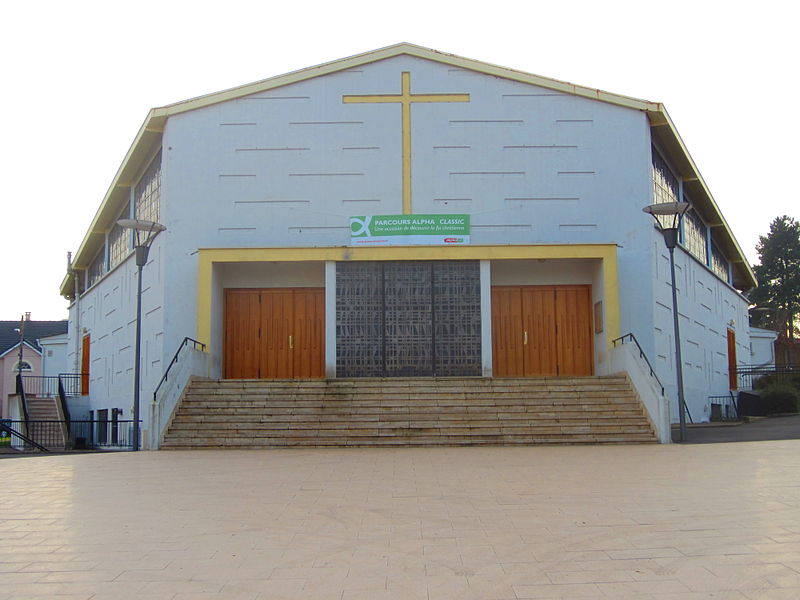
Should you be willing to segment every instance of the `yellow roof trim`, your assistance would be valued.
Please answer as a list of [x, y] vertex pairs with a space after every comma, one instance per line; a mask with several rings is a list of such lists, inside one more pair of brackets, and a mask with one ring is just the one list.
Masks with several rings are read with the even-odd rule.
[[163, 118], [230, 100], [273, 89], [328, 74], [354, 68], [382, 60], [402, 55], [408, 55], [490, 75], [538, 86], [567, 94], [580, 96], [643, 111], [660, 111], [660, 104], [561, 81], [450, 54], [407, 43], [394, 45], [281, 75], [176, 103], [153, 109], [153, 115]]

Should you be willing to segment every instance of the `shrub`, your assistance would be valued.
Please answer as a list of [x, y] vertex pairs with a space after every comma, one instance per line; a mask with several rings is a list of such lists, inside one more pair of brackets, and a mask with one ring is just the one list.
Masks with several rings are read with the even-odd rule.
[[800, 373], [782, 373], [778, 374], [771, 374], [765, 375], [757, 379], [754, 383], [754, 388], [757, 390], [765, 390], [777, 384], [787, 384], [794, 387], [795, 389], [800, 390]]
[[786, 381], [773, 381], [759, 390], [762, 401], [766, 414], [793, 413], [800, 411], [800, 390], [790, 382]]

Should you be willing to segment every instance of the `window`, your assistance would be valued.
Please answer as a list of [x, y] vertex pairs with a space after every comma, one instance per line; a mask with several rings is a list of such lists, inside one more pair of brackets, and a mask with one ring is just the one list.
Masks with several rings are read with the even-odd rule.
[[13, 367], [12, 372], [16, 373], [21, 372], [33, 372], [32, 365], [28, 361], [22, 360], [15, 363]]
[[678, 191], [679, 187], [678, 180], [664, 160], [656, 150], [653, 150], [652, 157], [652, 169], [654, 192], [654, 203], [678, 202]]
[[135, 187], [134, 194], [134, 218], [149, 221], [158, 222], [160, 209], [161, 161], [161, 151], [155, 157]]
[[100, 249], [97, 255], [89, 266], [87, 274], [87, 288], [93, 285], [102, 278], [106, 271], [104, 246], [100, 248]]
[[690, 209], [684, 216], [683, 223], [683, 245], [687, 251], [704, 264], [708, 265], [707, 248], [707, 228], [694, 209]]
[[715, 244], [712, 244], [711, 261], [711, 270], [715, 273], [722, 279], [727, 282], [729, 281], [728, 262], [723, 253], [719, 250]]
[[[679, 194], [679, 185], [678, 180], [660, 154], [653, 148], [652, 153], [653, 204], [678, 202]], [[672, 227], [673, 216], [660, 216], [656, 218], [662, 227]]]
[[[112, 269], [126, 258], [130, 251], [130, 231], [115, 223], [108, 236], [109, 252], [109, 268]], [[127, 203], [118, 218], [129, 218], [130, 203]]]

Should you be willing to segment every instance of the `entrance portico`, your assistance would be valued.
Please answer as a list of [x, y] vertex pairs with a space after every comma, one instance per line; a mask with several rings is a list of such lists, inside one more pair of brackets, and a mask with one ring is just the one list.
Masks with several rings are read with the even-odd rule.
[[[212, 377], [229, 377], [236, 372], [227, 368], [226, 341], [231, 325], [226, 326], [226, 296], [234, 289], [286, 290], [296, 288], [317, 288], [323, 305], [319, 321], [324, 324], [324, 374], [304, 376], [333, 378], [344, 375], [346, 336], [342, 323], [341, 281], [337, 281], [337, 265], [343, 263], [393, 263], [430, 261], [431, 265], [447, 261], [472, 261], [476, 266], [478, 285], [476, 295], [476, 340], [460, 344], [464, 331], [455, 326], [451, 348], [468, 347], [469, 352], [478, 352], [475, 371], [457, 373], [489, 377], [503, 372], [494, 373], [497, 358], [493, 356], [492, 287], [513, 285], [582, 286], [583, 292], [580, 327], [585, 330], [585, 342], [591, 345], [588, 356], [588, 371], [582, 366], [581, 374], [605, 374], [604, 356], [613, 339], [619, 335], [619, 296], [617, 278], [616, 246], [610, 244], [594, 245], [479, 246], [445, 247], [305, 248], [201, 249], [198, 253], [198, 298], [197, 339], [208, 344], [212, 355]], [[400, 364], [397, 375], [431, 376], [436, 370], [411, 372]], [[448, 354], [450, 346], [435, 347], [435, 341], [431, 344], [440, 357]], [[259, 378], [274, 378], [282, 375], [259, 371]], [[454, 323], [459, 325], [466, 317], [456, 316]], [[443, 304], [437, 310], [441, 311], [450, 309]], [[593, 318], [601, 320], [592, 327]]]

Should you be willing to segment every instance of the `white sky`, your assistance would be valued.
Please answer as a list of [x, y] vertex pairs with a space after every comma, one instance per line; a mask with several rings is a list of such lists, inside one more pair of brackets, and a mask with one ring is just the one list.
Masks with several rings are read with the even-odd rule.
[[210, 3], [165, 0], [128, 2], [46, 0], [39, 2], [13, 2], [0, 9], [0, 63], [2, 67], [0, 170], [3, 193], [0, 197], [0, 319], [16, 319], [27, 310], [37, 320], [66, 318], [68, 304], [57, 292], [66, 270], [66, 253], [77, 249], [112, 179], [149, 109], [401, 42], [409, 42], [482, 61], [626, 95], [664, 103], [746, 255], [756, 263], [755, 245], [777, 215], [800, 216], [797, 190], [792, 187], [797, 174], [800, 121], [796, 113], [800, 3], [794, 1], [680, 0], [656, 3], [622, 0], [454, 2], [439, 0], [397, 2], [238, 0]]

